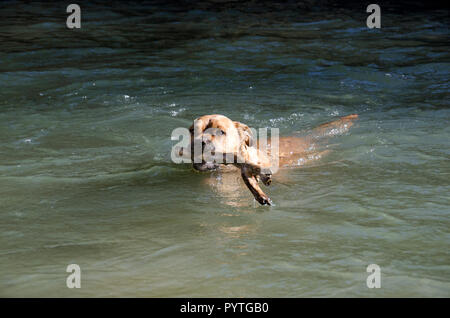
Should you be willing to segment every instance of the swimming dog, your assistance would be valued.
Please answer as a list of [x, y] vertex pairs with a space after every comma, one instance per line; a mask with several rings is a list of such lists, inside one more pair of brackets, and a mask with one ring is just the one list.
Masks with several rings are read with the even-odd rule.
[[[312, 155], [315, 141], [322, 137], [331, 136], [345, 132], [352, 126], [358, 115], [354, 114], [342, 117], [337, 120], [323, 124], [315, 128], [307, 137], [279, 137], [273, 145], [273, 138], [264, 142], [264, 146], [261, 150], [261, 141], [256, 139], [252, 130], [246, 125], [238, 121], [234, 121], [223, 115], [215, 114], [211, 115], [205, 115], [195, 119], [190, 129], [190, 154], [194, 169], [198, 171], [210, 171], [219, 169], [223, 165], [232, 165], [240, 169], [242, 179], [257, 201], [262, 205], [271, 205], [272, 201], [262, 190], [259, 185], [259, 181], [266, 185], [270, 185], [272, 181], [272, 175], [281, 167], [297, 166], [299, 162], [307, 160], [311, 158], [320, 157], [324, 152], [317, 156]], [[184, 149], [180, 149], [179, 154], [183, 155]]]

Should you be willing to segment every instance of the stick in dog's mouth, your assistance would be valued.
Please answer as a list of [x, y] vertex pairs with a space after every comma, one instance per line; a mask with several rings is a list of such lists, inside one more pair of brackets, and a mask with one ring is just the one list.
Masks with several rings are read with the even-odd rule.
[[[261, 179], [264, 185], [269, 186], [272, 181], [272, 173], [265, 171], [263, 172], [260, 167], [256, 165], [245, 160], [238, 160], [238, 155], [233, 153], [234, 164], [241, 169], [241, 175], [244, 182], [251, 192], [256, 200], [262, 205], [272, 205], [271, 199], [263, 192], [258, 183]], [[224, 153], [224, 160], [226, 155]]]
[[[256, 200], [262, 205], [272, 205], [272, 201], [262, 190], [257, 183], [261, 180], [264, 185], [269, 186], [272, 181], [272, 173], [263, 173], [261, 169], [253, 164], [238, 159], [239, 156], [235, 153], [233, 154], [221, 154], [218, 156], [223, 156], [223, 164], [233, 164], [241, 169], [241, 175], [244, 182], [251, 192]], [[208, 171], [215, 170], [219, 165], [215, 163], [204, 163], [200, 164], [194, 164], [194, 168], [199, 171]], [[178, 149], [179, 156], [183, 156], [184, 148]], [[231, 158], [234, 160], [231, 162], [227, 161]]]
[[247, 165], [243, 164], [241, 167], [241, 175], [244, 181], [244, 182], [251, 192], [256, 200], [262, 205], [272, 205], [271, 199], [263, 192], [258, 183], [259, 177], [265, 185], [269, 185], [271, 182], [271, 175], [266, 174], [264, 175], [255, 175], [253, 168]]

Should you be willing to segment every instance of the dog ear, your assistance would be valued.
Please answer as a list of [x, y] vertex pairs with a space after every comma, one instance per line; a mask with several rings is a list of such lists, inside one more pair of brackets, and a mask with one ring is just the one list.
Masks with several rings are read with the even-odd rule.
[[246, 125], [235, 121], [234, 124], [237, 129], [242, 143], [247, 146], [253, 146], [253, 134], [250, 128]]
[[[212, 123], [211, 124], [211, 119], [202, 117], [200, 117], [196, 119], [195, 118], [194, 122], [189, 129], [191, 136], [194, 136], [194, 138], [198, 138], [205, 130], [211, 127]], [[195, 135], [195, 133], [197, 134], [199, 135]]]

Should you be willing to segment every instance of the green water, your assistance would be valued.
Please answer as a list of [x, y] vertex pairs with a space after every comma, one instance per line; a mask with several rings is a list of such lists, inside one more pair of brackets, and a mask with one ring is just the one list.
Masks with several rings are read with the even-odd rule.
[[[123, 296], [162, 297], [174, 296], [279, 297], [331, 296], [338, 297], [450, 296], [449, 214], [450, 140], [448, 11], [402, 14], [383, 12], [381, 30], [365, 28], [366, 10], [304, 10], [289, 7], [269, 12], [253, 8], [218, 10], [216, 6], [179, 9], [175, 6], [105, 5], [98, 3], [82, 5], [82, 29], [67, 30], [64, 4], [1, 2], [0, 29], [0, 296], [64, 297]], [[257, 205], [237, 175], [197, 174], [187, 165], [175, 165], [170, 159], [172, 129], [189, 126], [197, 116], [218, 112], [253, 127], [278, 127], [282, 135], [307, 130], [343, 115], [358, 113], [361, 118], [348, 133], [334, 138], [325, 147], [332, 152], [320, 160], [291, 171], [265, 189], [276, 205], [270, 208]], [[73, 262], [81, 267], [81, 289], [66, 288], [66, 267]], [[381, 289], [368, 289], [366, 267], [373, 262], [381, 267]], [[228, 189], [221, 189], [222, 178], [227, 178]]]

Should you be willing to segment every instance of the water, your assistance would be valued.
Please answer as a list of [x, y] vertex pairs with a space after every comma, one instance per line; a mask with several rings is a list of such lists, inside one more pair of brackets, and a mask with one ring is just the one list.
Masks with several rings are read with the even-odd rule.
[[[203, 2], [197, 6], [155, 3], [147, 5], [92, 2], [82, 5], [82, 29], [70, 30], [65, 27], [65, 4], [1, 2], [0, 13], [0, 296], [74, 297], [99, 296], [227, 296], [296, 297], [319, 296], [343, 297], [450, 296], [449, 213], [449, 69], [448, 12], [441, 10], [405, 13], [383, 10], [381, 31], [365, 28], [366, 10], [313, 8], [298, 6], [215, 4]], [[343, 115], [358, 113], [361, 118], [350, 131], [329, 141], [329, 156], [291, 171], [265, 189], [276, 205], [270, 208], [257, 205], [237, 175], [199, 174], [186, 165], [170, 163], [171, 131], [178, 127], [189, 127], [194, 117], [218, 112], [253, 127], [278, 127], [283, 135], [306, 130]], [[79, 264], [82, 272], [82, 289], [66, 288], [67, 264]], [[373, 262], [381, 267], [382, 289], [368, 289], [366, 267]], [[224, 177], [232, 188], [220, 188]]]

